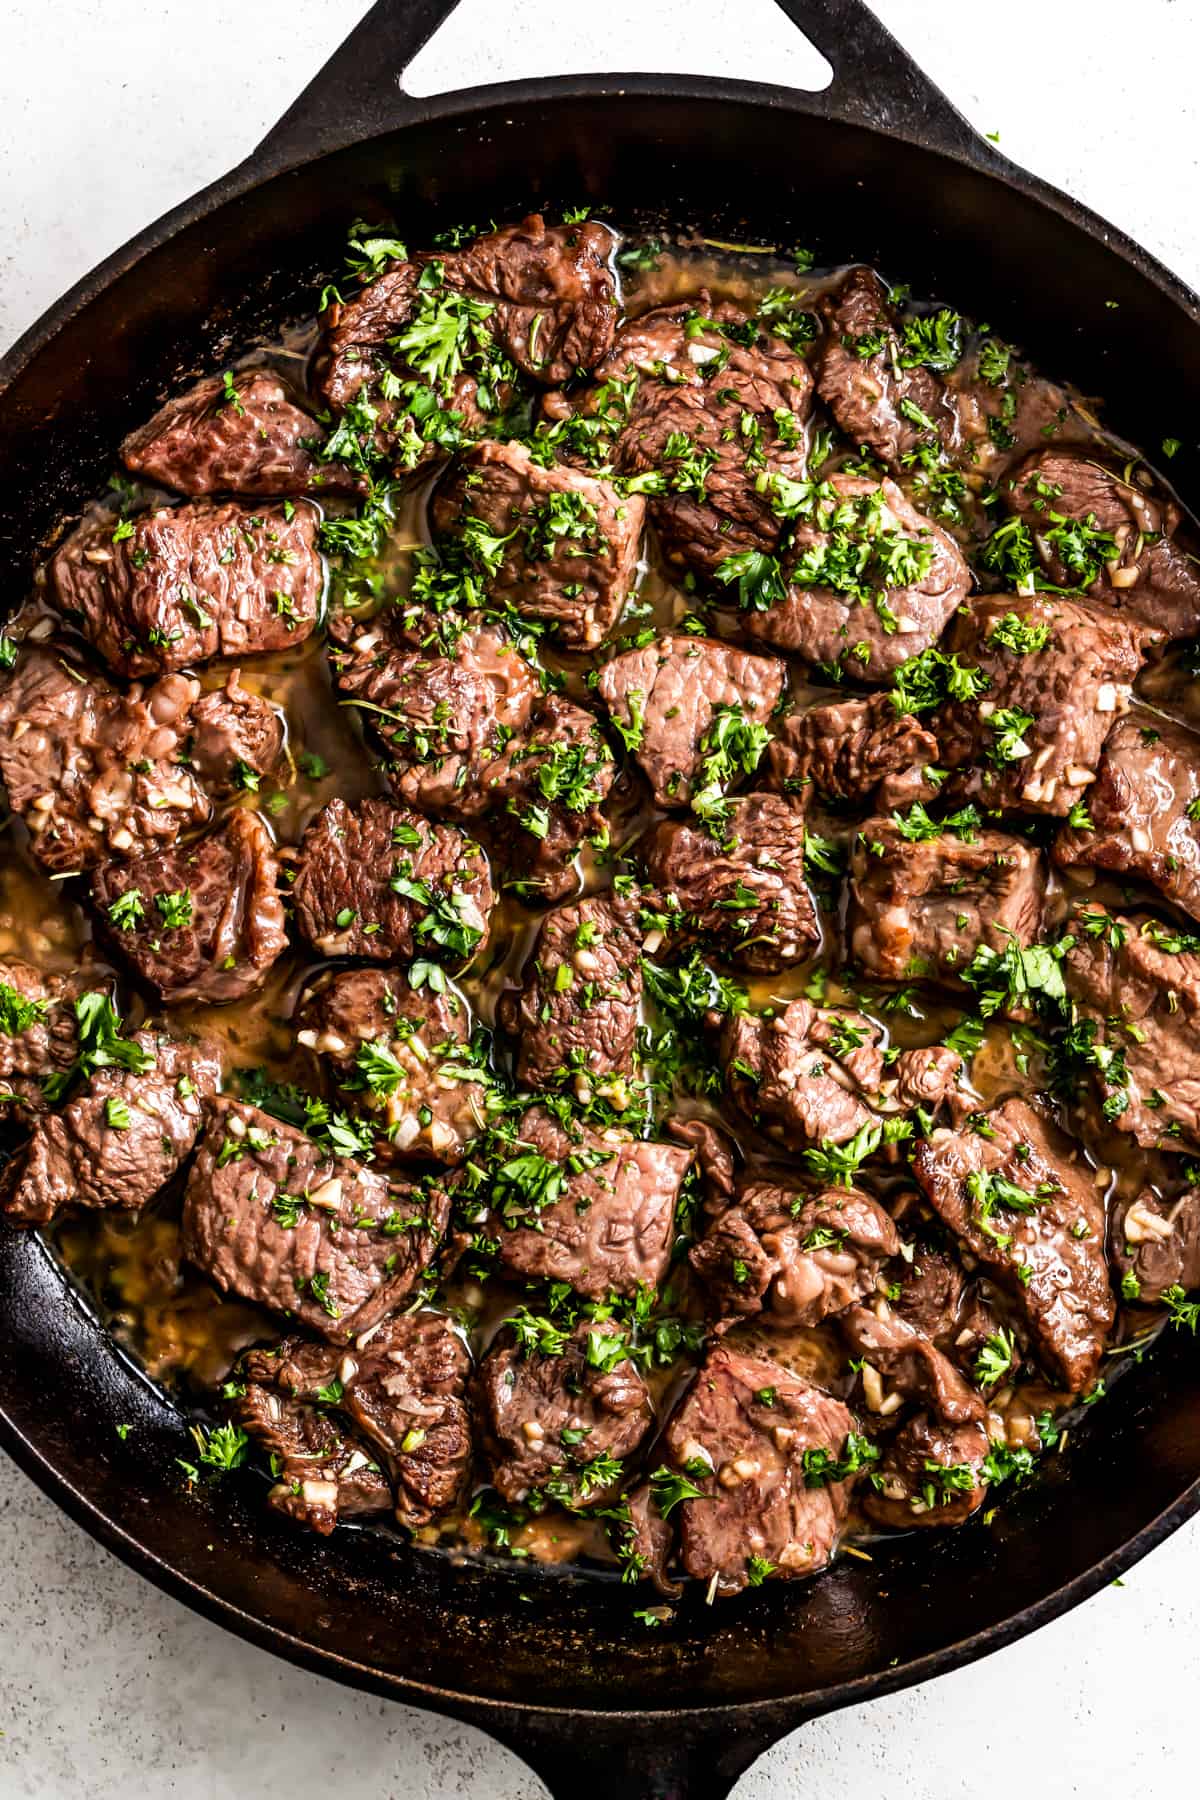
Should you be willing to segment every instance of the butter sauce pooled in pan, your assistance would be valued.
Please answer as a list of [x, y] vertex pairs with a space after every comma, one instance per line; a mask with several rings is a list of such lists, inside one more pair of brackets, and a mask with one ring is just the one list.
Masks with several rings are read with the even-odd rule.
[[424, 1544], [613, 1567], [669, 1597], [691, 1576], [713, 1595], [814, 1572], [868, 1538], [963, 1525], [1030, 1477], [1165, 1322], [1196, 1330], [1200, 1281], [1200, 819], [1195, 661], [1200, 581], [1193, 530], [1160, 476], [997, 335], [860, 269], [624, 239], [598, 220], [534, 218], [411, 253], [383, 227], [354, 226], [345, 286], [325, 292], [316, 324], [173, 397], [121, 449], [126, 473], [68, 529], [0, 643], [0, 763], [18, 852], [1, 873], [0, 1070], [9, 1150], [0, 1202], [10, 1220], [42, 1228], [123, 1343], [198, 1411], [196, 1480], [248, 1461], [267, 1473], [266, 1505], [321, 1533], [349, 1520], [393, 1521]]

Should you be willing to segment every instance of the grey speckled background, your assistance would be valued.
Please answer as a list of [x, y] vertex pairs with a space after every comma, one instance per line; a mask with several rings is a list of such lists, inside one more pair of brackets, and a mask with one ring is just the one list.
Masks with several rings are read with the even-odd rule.
[[[301, 1800], [339, 1790], [406, 1799], [524, 1800], [544, 1790], [517, 1760], [472, 1732], [293, 1671], [184, 1611], [97, 1548], [6, 1463], [0, 1473], [0, 1791], [1, 1800]], [[364, 9], [361, 0], [162, 0], [151, 10], [129, 0], [8, 0], [0, 62], [0, 346], [8, 343], [64, 287], [139, 226], [243, 156]], [[952, 1800], [1017, 1786], [1042, 1800], [1193, 1792], [1195, 1695], [1200, 1691], [1200, 1524], [1193, 1523], [1126, 1579], [1032, 1639], [932, 1685], [814, 1724], [776, 1749], [742, 1780], [738, 1800], [777, 1800], [819, 1792], [856, 1800]], [[1200, 10], [1192, 0], [1008, 0], [1002, 11], [935, 0], [875, 0], [879, 12], [982, 131], [1001, 130], [1003, 148], [1125, 226], [1193, 282], [1200, 280], [1200, 239], [1196, 223]], [[672, 69], [817, 85], [821, 65], [768, 0], [608, 0], [602, 9], [547, 0], [467, 0], [422, 56], [411, 81], [421, 92], [567, 69]], [[1035, 279], [1014, 245], [1014, 280]]]

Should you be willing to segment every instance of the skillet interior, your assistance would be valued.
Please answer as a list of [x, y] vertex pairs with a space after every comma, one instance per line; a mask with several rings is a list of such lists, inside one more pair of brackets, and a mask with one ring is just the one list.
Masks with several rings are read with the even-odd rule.
[[[254, 1476], [242, 1473], [213, 1490], [187, 1490], [172, 1459], [188, 1452], [184, 1423], [111, 1348], [33, 1240], [0, 1232], [0, 1309], [8, 1339], [0, 1367], [0, 1438], [51, 1493], [136, 1566], [244, 1633], [356, 1683], [484, 1718], [475, 1701], [610, 1711], [698, 1709], [795, 1697], [779, 1724], [922, 1677], [998, 1644], [1088, 1594], [1200, 1505], [1200, 1384], [1179, 1333], [1122, 1381], [1054, 1476], [1009, 1502], [992, 1526], [911, 1539], [874, 1563], [844, 1561], [813, 1585], [766, 1587], [712, 1611], [690, 1603], [662, 1630], [630, 1629], [628, 1592], [602, 1582], [575, 1583], [532, 1569], [461, 1568], [346, 1530], [319, 1544], [271, 1522]], [[312, 290], [337, 260], [346, 222], [357, 213], [395, 213], [414, 242], [446, 223], [506, 215], [538, 199], [590, 205], [619, 224], [703, 221], [707, 235], [813, 246], [821, 263], [863, 259], [983, 317], [1047, 369], [1106, 399], [1106, 423], [1131, 440], [1154, 445], [1200, 407], [1196, 319], [1170, 291], [1043, 202], [930, 150], [695, 85], [691, 97], [631, 78], [615, 93], [538, 94], [482, 107], [468, 97], [441, 118], [331, 155], [208, 209], [75, 309], [0, 394], [0, 566], [11, 601], [20, 600], [38, 543], [102, 481], [119, 438], [168, 390], [311, 305]]]

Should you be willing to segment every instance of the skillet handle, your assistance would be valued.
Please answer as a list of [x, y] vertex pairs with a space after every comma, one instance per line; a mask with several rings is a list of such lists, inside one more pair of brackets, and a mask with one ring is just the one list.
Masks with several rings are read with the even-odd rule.
[[615, 1727], [596, 1714], [558, 1721], [528, 1714], [519, 1722], [509, 1720], [498, 1729], [493, 1718], [476, 1722], [529, 1765], [542, 1780], [554, 1800], [726, 1800], [744, 1772], [788, 1730], [788, 1721], [756, 1719], [751, 1724], [737, 1723], [683, 1726], [660, 1714], [649, 1731], [635, 1722]]
[[809, 97], [809, 110], [840, 122], [881, 130], [964, 158], [982, 168], [994, 168], [1004, 161], [913, 60], [863, 0], [776, 0], [776, 4], [830, 63], [834, 76], [828, 88]]

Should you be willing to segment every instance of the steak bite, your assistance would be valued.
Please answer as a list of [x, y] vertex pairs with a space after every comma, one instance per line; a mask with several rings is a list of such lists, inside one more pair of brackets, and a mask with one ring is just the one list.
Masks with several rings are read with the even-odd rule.
[[896, 1410], [898, 1402], [914, 1401], [942, 1424], [952, 1427], [985, 1419], [985, 1403], [946, 1354], [879, 1296], [871, 1305], [851, 1306], [838, 1321], [858, 1364], [867, 1409], [883, 1418]]
[[1084, 1063], [1104, 1101], [1106, 1119], [1145, 1148], [1200, 1150], [1200, 955], [1191, 940], [1143, 913], [1117, 918], [1095, 904], [1080, 908], [1066, 924], [1074, 943], [1063, 963], [1064, 978], [1084, 1035]]
[[183, 1254], [206, 1273], [221, 1291], [288, 1314], [320, 1335], [342, 1344], [362, 1335], [404, 1303], [435, 1254], [449, 1217], [449, 1198], [444, 1187], [391, 1180], [349, 1158], [332, 1155], [300, 1131], [242, 1102], [222, 1097], [213, 1102], [184, 1198]]
[[776, 972], [807, 959], [820, 941], [820, 928], [805, 878], [803, 817], [795, 807], [778, 795], [757, 793], [730, 801], [720, 818], [718, 839], [706, 826], [688, 821], [661, 821], [652, 834], [644, 856], [648, 877], [669, 908], [678, 912], [681, 932], [711, 942], [718, 952], [739, 967], [758, 972]]
[[106, 863], [94, 873], [91, 895], [106, 939], [129, 963], [137, 975], [166, 1004], [222, 1004], [240, 999], [259, 988], [287, 944], [283, 903], [277, 888], [278, 866], [270, 833], [257, 814], [235, 808], [224, 823], [185, 848], [171, 847], [127, 863]]
[[452, 1165], [462, 1161], [466, 1148], [484, 1126], [487, 1089], [470, 1049], [471, 1022], [465, 1000], [444, 982], [437, 990], [425, 980], [418, 988], [404, 971], [369, 968], [336, 971], [307, 995], [295, 1015], [296, 1037], [328, 1071], [339, 1101], [369, 1121], [379, 1136], [375, 1154]]
[[1064, 827], [1055, 841], [1053, 856], [1062, 867], [1088, 867], [1144, 879], [1197, 918], [1200, 913], [1200, 736], [1167, 719], [1156, 717], [1152, 728], [1125, 717], [1114, 726], [1105, 743], [1095, 782], [1086, 797], [1090, 827]]
[[158, 675], [219, 656], [233, 658], [285, 649], [303, 641], [317, 624], [324, 578], [316, 541], [319, 517], [307, 502], [295, 507], [267, 506], [256, 512], [231, 502], [198, 501], [156, 508], [120, 522], [108, 514], [84, 521], [55, 554], [49, 569], [59, 605], [115, 671], [127, 677]]
[[564, 465], [535, 463], [528, 449], [516, 442], [484, 442], [461, 454], [435, 492], [430, 513], [434, 532], [473, 570], [493, 604], [554, 627], [566, 649], [592, 650], [608, 636], [624, 610], [637, 567], [645, 504], [639, 495], [624, 495], [610, 482]]
[[211, 791], [223, 797], [243, 789], [256, 790], [263, 779], [274, 774], [283, 755], [284, 727], [280, 713], [264, 698], [240, 685], [240, 669], [233, 669], [221, 688], [203, 692], [191, 710], [190, 766]]
[[1019, 1098], [1011, 1098], [987, 1115], [987, 1132], [937, 1133], [916, 1146], [913, 1168], [918, 1182], [938, 1216], [1007, 1292], [1017, 1312], [1026, 1322], [1037, 1353], [1050, 1375], [1071, 1393], [1084, 1392], [1093, 1382], [1116, 1309], [1104, 1253], [1104, 1205], [1076, 1146]]
[[1124, 472], [1106, 465], [1091, 448], [1041, 450], [1021, 464], [1001, 486], [1006, 503], [1031, 534], [1030, 554], [1056, 586], [1080, 590], [1128, 615], [1132, 624], [1144, 627], [1144, 635], [1173, 638], [1192, 636], [1200, 629], [1200, 568], [1175, 540], [1184, 515], [1172, 499], [1155, 496], [1148, 471]]
[[1041, 598], [976, 597], [956, 625], [953, 647], [963, 666], [979, 671], [975, 698], [947, 701], [936, 721], [941, 763], [954, 772], [945, 792], [979, 799], [985, 807], [1065, 816], [1095, 780], [1104, 739], [1129, 702], [1132, 683], [1144, 661], [1139, 628], [1091, 602]]
[[564, 1282], [584, 1296], [632, 1295], [641, 1287], [656, 1288], [667, 1271], [675, 1230], [675, 1203], [692, 1158], [691, 1150], [665, 1143], [634, 1139], [619, 1130], [596, 1131], [580, 1124], [567, 1129], [541, 1107], [533, 1107], [520, 1118], [514, 1154], [498, 1166], [491, 1178], [491, 1228], [499, 1240], [501, 1266], [522, 1278]]
[[862, 1094], [878, 1095], [883, 1073], [882, 1035], [879, 1027], [863, 1014], [819, 1007], [799, 998], [773, 1014], [746, 1012], [728, 1017], [722, 1032], [720, 1055], [729, 1096], [759, 1130], [792, 1150], [846, 1142], [876, 1118]]
[[966, 1083], [966, 1066], [961, 1055], [949, 1046], [934, 1045], [900, 1052], [891, 1066], [889, 1078], [881, 1083], [885, 1095], [893, 1082], [892, 1094], [898, 1110], [906, 1112], [920, 1109], [927, 1114], [934, 1115], [945, 1109], [955, 1121], [969, 1109], [970, 1103], [963, 1089]]
[[52, 874], [80, 872], [111, 856], [136, 856], [173, 841], [180, 831], [208, 820], [212, 805], [190, 770], [175, 763], [183, 749], [196, 685], [176, 675], [124, 696], [101, 677], [89, 675], [50, 645], [26, 643], [20, 647], [14, 667], [0, 678], [0, 771], [12, 809], [28, 826], [32, 855]]
[[352, 806], [339, 798], [328, 803], [309, 824], [299, 847], [292, 900], [296, 922], [304, 938], [324, 956], [354, 955], [380, 962], [405, 961], [426, 956], [458, 968], [471, 960], [486, 943], [494, 898], [486, 858], [480, 846], [454, 826], [435, 824], [391, 801], [367, 798]]
[[966, 596], [971, 582], [967, 566], [953, 538], [916, 509], [893, 482], [837, 473], [824, 482], [807, 484], [799, 499], [785, 503], [795, 525], [780, 564], [778, 598], [768, 594], [765, 608], [755, 593], [748, 608], [744, 596], [737, 626], [748, 636], [802, 656], [807, 662], [848, 669], [861, 681], [885, 681], [901, 663], [934, 645]]
[[816, 390], [843, 433], [855, 447], [865, 447], [894, 469], [929, 438], [929, 424], [945, 449], [958, 443], [958, 418], [951, 398], [939, 376], [921, 364], [907, 366], [894, 312], [882, 281], [869, 267], [852, 269], [839, 289], [822, 304], [827, 332], [815, 356]]
[[773, 1362], [718, 1348], [711, 1351], [665, 1433], [665, 1460], [673, 1470], [684, 1471], [699, 1495], [680, 1504], [681, 1559], [688, 1574], [724, 1593], [733, 1593], [765, 1575], [787, 1578], [811, 1574], [829, 1563], [848, 1508], [852, 1479], [832, 1477], [844, 1458], [854, 1423], [848, 1408], [818, 1387]]
[[0, 959], [0, 1118], [31, 1122], [48, 1107], [45, 1082], [62, 1079], [75, 1062], [80, 1039], [75, 1004], [89, 983], [83, 970], [65, 976], [46, 973], [16, 958]]
[[573, 1508], [595, 1506], [608, 1498], [623, 1478], [622, 1462], [635, 1452], [654, 1424], [654, 1412], [645, 1382], [627, 1356], [613, 1355], [624, 1334], [611, 1322], [584, 1321], [548, 1352], [521, 1342], [497, 1342], [482, 1361], [477, 1382], [484, 1445], [493, 1484], [505, 1502], [516, 1504], [535, 1494], [562, 1501]]
[[1014, 939], [1027, 947], [1039, 934], [1045, 894], [1045, 874], [1040, 853], [1022, 839], [987, 829], [966, 837], [943, 834], [913, 840], [900, 823], [870, 818], [856, 834], [850, 860], [850, 907], [847, 930], [852, 957], [875, 979], [899, 982], [921, 976], [956, 985], [981, 945], [1000, 952]]
[[741, 1188], [733, 1207], [724, 1212], [689, 1256], [690, 1263], [705, 1285], [715, 1315], [724, 1319], [761, 1315], [765, 1324], [781, 1330], [813, 1326], [873, 1292], [883, 1262], [899, 1254], [900, 1242], [892, 1220], [875, 1199], [856, 1189], [831, 1189], [811, 1194], [757, 1181]]
[[781, 793], [855, 804], [867, 804], [880, 783], [937, 761], [937, 740], [914, 717], [897, 713], [890, 694], [879, 693], [870, 696], [836, 701], [786, 716], [767, 751], [770, 785]]
[[586, 838], [606, 841], [607, 823], [602, 808], [618, 772], [594, 714], [559, 695], [550, 693], [539, 705], [524, 732], [510, 741], [485, 776], [497, 808], [502, 802], [509, 818], [497, 810], [492, 829], [491, 843], [506, 854], [506, 885], [540, 903], [551, 903], [574, 892], [580, 883], [575, 859]]
[[246, 1390], [232, 1405], [233, 1418], [267, 1460], [274, 1476], [267, 1503], [273, 1510], [325, 1536], [343, 1519], [386, 1514], [392, 1508], [391, 1490], [381, 1468], [361, 1444], [343, 1430], [341, 1420], [324, 1399], [310, 1403], [297, 1398], [292, 1382], [298, 1372], [293, 1359], [322, 1354], [320, 1347], [299, 1339], [286, 1339], [274, 1348], [252, 1350], [239, 1363], [239, 1377]]
[[497, 1020], [516, 1043], [515, 1076], [520, 1086], [536, 1092], [568, 1084], [583, 1104], [595, 1094], [611, 1099], [623, 1090], [636, 1069], [636, 1043], [643, 984], [640, 963], [640, 939], [627, 927], [607, 899], [591, 896], [548, 913], [542, 920], [520, 992], [510, 990], [501, 997]]
[[984, 1468], [990, 1449], [987, 1432], [979, 1422], [947, 1429], [922, 1413], [905, 1423], [883, 1451], [882, 1459], [863, 1498], [863, 1510], [874, 1523], [901, 1529], [959, 1526], [976, 1511], [986, 1497], [987, 1479]]
[[[714, 639], [670, 634], [614, 657], [600, 672], [597, 687], [620, 733], [649, 780], [656, 804], [663, 807], [686, 806], [691, 800], [705, 752], [722, 754], [723, 740], [748, 724], [763, 726], [779, 700], [786, 672], [778, 658], [756, 656]], [[759, 753], [752, 746], [744, 758], [738, 743], [730, 770], [728, 752], [723, 756], [719, 785], [751, 771]]]
[[1112, 1234], [1113, 1261], [1118, 1272], [1137, 1286], [1134, 1296], [1141, 1305], [1159, 1304], [1170, 1290], [1190, 1291], [1200, 1287], [1200, 1189], [1193, 1187], [1174, 1198], [1168, 1199], [1150, 1189], [1144, 1190], [1114, 1223]]
[[137, 476], [192, 497], [222, 492], [261, 496], [295, 495], [307, 491], [353, 492], [359, 484], [341, 461], [320, 462], [313, 449], [323, 436], [322, 428], [297, 402], [283, 381], [268, 368], [255, 368], [206, 377], [183, 394], [171, 399], [144, 425], [127, 437], [120, 450], [123, 463]]
[[68, 1206], [139, 1211], [162, 1189], [189, 1155], [201, 1128], [203, 1102], [217, 1091], [222, 1073], [218, 1047], [210, 1042], [191, 1043], [142, 1030], [133, 1037], [127, 1067], [99, 1067], [84, 1088], [61, 1112], [45, 1115], [35, 1123], [30, 1140], [4, 1171], [0, 1211], [13, 1223], [43, 1226]]

